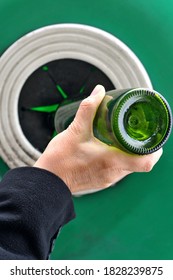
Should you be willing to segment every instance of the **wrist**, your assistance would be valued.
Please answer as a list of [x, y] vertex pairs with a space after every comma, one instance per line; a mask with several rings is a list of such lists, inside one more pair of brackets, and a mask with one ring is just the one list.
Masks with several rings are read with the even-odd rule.
[[33, 167], [35, 167], [43, 169], [48, 171], [52, 173], [61, 179], [66, 185], [70, 191], [72, 191], [67, 183], [66, 176], [66, 172], [65, 172], [63, 167], [62, 166], [62, 161], [61, 161], [58, 156], [58, 160], [54, 161], [52, 155], [48, 155], [47, 153], [43, 153], [40, 157], [35, 163]]

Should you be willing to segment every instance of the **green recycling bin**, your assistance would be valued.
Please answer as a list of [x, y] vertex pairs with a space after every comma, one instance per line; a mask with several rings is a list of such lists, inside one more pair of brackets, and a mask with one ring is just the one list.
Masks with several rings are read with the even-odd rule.
[[[73, 260], [86, 259], [113, 259], [130, 260], [173, 259], [173, 221], [172, 217], [173, 209], [173, 179], [171, 173], [173, 165], [173, 140], [171, 135], [163, 150], [163, 154], [160, 160], [150, 173], [133, 173], [112, 187], [103, 191], [74, 198], [76, 213], [76, 218], [64, 227], [57, 238], [51, 259], [69, 259]], [[89, 26], [108, 33], [117, 38], [131, 49], [145, 68], [144, 74], [147, 81], [146, 85], [151, 85], [166, 98], [173, 109], [172, 84], [173, 39], [171, 35], [173, 27], [173, 1], [153, 0], [149, 1], [135, 0], [126, 1], [114, 0], [89, 1], [69, 0], [61, 2], [54, 0], [47, 1], [43, 0], [32, 1], [10, 0], [1, 0], [0, 5], [0, 54], [3, 55], [7, 49], [21, 37], [35, 30], [49, 26], [69, 23]], [[114, 78], [107, 65], [106, 70], [98, 73], [103, 77], [108, 90], [117, 86]], [[0, 165], [0, 173], [1, 179], [10, 165], [1, 158]], [[81, 65], [82, 69], [87, 69], [88, 65]], [[48, 69], [43, 68], [43, 76]], [[40, 152], [45, 148], [43, 143]], [[0, 100], [2, 109], [4, 103]], [[32, 138], [31, 142], [36, 140]], [[37, 132], [33, 131], [33, 135]]]

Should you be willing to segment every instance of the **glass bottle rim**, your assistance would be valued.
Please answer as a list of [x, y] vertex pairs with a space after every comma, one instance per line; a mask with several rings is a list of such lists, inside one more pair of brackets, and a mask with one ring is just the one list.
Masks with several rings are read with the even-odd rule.
[[[168, 103], [164, 97], [159, 93], [157, 91], [144, 88], [136, 88], [128, 90], [121, 96], [120, 96], [113, 108], [112, 110], [111, 121], [112, 128], [114, 135], [116, 138], [119, 144], [129, 151], [136, 154], [149, 154], [154, 152], [161, 148], [165, 143], [170, 135], [172, 127], [172, 116], [171, 109]], [[161, 104], [166, 116], [167, 116], [167, 126], [164, 134], [160, 141], [154, 145], [150, 147], [146, 147], [142, 145], [142, 141], [137, 140], [133, 139], [128, 135], [125, 127], [123, 121], [122, 121], [125, 113], [131, 105], [135, 102], [140, 102], [140, 101], [144, 96], [147, 97], [145, 96], [155, 97], [157, 101]]]

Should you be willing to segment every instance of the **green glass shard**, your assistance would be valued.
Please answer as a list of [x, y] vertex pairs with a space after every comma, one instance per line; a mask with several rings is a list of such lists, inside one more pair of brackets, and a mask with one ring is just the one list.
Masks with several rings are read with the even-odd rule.
[[43, 66], [42, 69], [44, 71], [48, 71], [50, 69], [46, 66]]
[[56, 130], [54, 130], [52, 135], [52, 139], [53, 138], [58, 134]]
[[62, 88], [58, 85], [56, 85], [56, 87], [64, 99], [67, 99], [68, 97], [67, 93], [64, 92]]
[[29, 109], [33, 111], [45, 112], [49, 113], [54, 112], [58, 109], [59, 105], [60, 104], [52, 104], [54, 105], [49, 105], [45, 106], [33, 107]]
[[85, 88], [85, 84], [84, 86], [82, 86], [79, 92], [82, 94]]

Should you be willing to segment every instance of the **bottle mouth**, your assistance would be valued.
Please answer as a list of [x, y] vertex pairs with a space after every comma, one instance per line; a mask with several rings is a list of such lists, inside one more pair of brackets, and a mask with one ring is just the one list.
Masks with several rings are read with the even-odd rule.
[[112, 129], [117, 140], [124, 148], [133, 153], [140, 154], [148, 154], [153, 152], [157, 150], [163, 146], [167, 140], [171, 132], [172, 124], [172, 117], [171, 110], [166, 100], [162, 95], [155, 91], [151, 91], [147, 89], [133, 89], [128, 91], [120, 97], [118, 101], [115, 105], [112, 112], [112, 117], [111, 121], [112, 125]]

